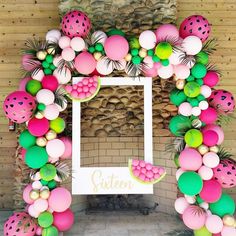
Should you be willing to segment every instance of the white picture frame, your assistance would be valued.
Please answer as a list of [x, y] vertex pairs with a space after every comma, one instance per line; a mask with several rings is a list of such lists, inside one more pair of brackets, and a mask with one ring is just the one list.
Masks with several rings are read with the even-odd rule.
[[[153, 184], [143, 184], [134, 179], [130, 174], [127, 162], [127, 167], [82, 167], [80, 162], [81, 156], [81, 105], [79, 101], [73, 100], [72, 109], [72, 182], [72, 194], [83, 195], [113, 194], [153, 194]], [[126, 77], [101, 77], [101, 86], [144, 86], [144, 160], [150, 163], [153, 163], [153, 145], [152, 122], [152, 77], [140, 77], [136, 78]], [[73, 84], [77, 83], [85, 77], [73, 77]]]

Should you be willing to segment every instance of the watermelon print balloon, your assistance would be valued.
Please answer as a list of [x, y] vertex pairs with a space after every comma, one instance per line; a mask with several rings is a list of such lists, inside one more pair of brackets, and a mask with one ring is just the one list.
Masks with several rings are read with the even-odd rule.
[[235, 101], [233, 95], [229, 92], [225, 90], [215, 90], [208, 99], [209, 105], [213, 107], [220, 113], [229, 113], [233, 112], [233, 111], [235, 107]]
[[188, 36], [192, 35], [196, 36], [200, 38], [202, 42], [205, 42], [208, 38], [209, 34], [211, 30], [209, 23], [207, 19], [200, 15], [194, 15], [190, 16], [183, 21], [180, 26], [180, 37], [185, 38]]
[[88, 34], [91, 28], [91, 24], [90, 20], [85, 13], [82, 12], [77, 10], [76, 10], [68, 12], [63, 18], [61, 24], [63, 33], [67, 36], [71, 38], [76, 37], [86, 37]]
[[5, 113], [6, 116], [11, 120], [16, 123], [23, 123], [29, 120], [31, 117], [35, 109], [36, 105], [35, 100], [29, 93], [22, 91], [15, 91], [7, 96], [3, 104], [3, 109]]

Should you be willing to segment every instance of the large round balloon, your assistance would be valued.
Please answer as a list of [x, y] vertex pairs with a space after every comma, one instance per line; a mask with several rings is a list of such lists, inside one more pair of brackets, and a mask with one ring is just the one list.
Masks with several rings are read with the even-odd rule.
[[60, 158], [63, 159], [71, 159], [72, 155], [72, 140], [68, 137], [61, 137], [60, 140], [64, 143], [65, 149], [64, 153], [63, 154]]
[[208, 99], [209, 104], [216, 109], [217, 109], [218, 112], [223, 113], [228, 113], [233, 112], [233, 111], [235, 107], [235, 101], [233, 95], [229, 92], [225, 90], [215, 90]]
[[127, 54], [129, 50], [129, 45], [127, 40], [123, 37], [119, 35], [115, 35], [108, 37], [105, 42], [104, 47], [105, 52], [108, 58], [109, 58], [112, 60], [120, 60], [124, 58]]
[[36, 169], [40, 168], [46, 164], [48, 160], [48, 155], [45, 148], [37, 146], [33, 146], [29, 148], [28, 148], [26, 152], [25, 159], [26, 164], [31, 168]]
[[195, 172], [191, 171], [187, 171], [187, 172], [182, 173], [178, 180], [178, 186], [181, 192], [184, 194], [192, 196], [200, 193], [202, 189], [203, 185], [203, 182], [200, 176]]
[[69, 37], [71, 38], [76, 37], [86, 37], [88, 34], [91, 28], [91, 24], [90, 20], [85, 13], [78, 10], [73, 10], [75, 11], [71, 11], [64, 15], [62, 21], [61, 25], [63, 33]]
[[235, 203], [232, 197], [226, 193], [222, 193], [222, 194], [219, 200], [216, 202], [210, 204], [210, 209], [212, 213], [221, 217], [223, 217], [225, 215], [233, 215], [235, 211]]
[[183, 213], [183, 221], [185, 225], [189, 228], [193, 230], [196, 230], [202, 228], [205, 224], [206, 219], [206, 215], [205, 211], [201, 208], [197, 206], [191, 205], [190, 207], [189, 205]]
[[219, 75], [214, 71], [208, 71], [206, 75], [203, 79], [204, 84], [210, 87], [213, 87], [217, 85], [219, 81]]
[[200, 15], [192, 15], [194, 16], [190, 16], [187, 18], [181, 23], [179, 31], [180, 31], [180, 37], [184, 38], [188, 36], [193, 35], [199, 37], [201, 40], [203, 42], [207, 40], [210, 32], [210, 26], [208, 21], [207, 20], [207, 19]]
[[206, 66], [200, 63], [196, 63], [191, 69], [191, 73], [192, 75], [193, 76], [198, 79], [201, 79], [206, 76], [207, 70]]
[[184, 87], [184, 92], [186, 96], [192, 98], [197, 97], [200, 93], [200, 85], [198, 83], [194, 82], [188, 82]]
[[24, 188], [23, 193], [23, 200], [28, 204], [33, 204], [34, 200], [33, 201], [30, 197], [30, 193], [33, 188], [32, 189], [32, 184], [29, 184]]
[[205, 126], [202, 130], [203, 132], [209, 130], [215, 131], [217, 133], [218, 137], [217, 145], [223, 144], [222, 143], [224, 140], [224, 133], [223, 129], [219, 126], [215, 124], [209, 124]]
[[35, 145], [36, 141], [36, 137], [31, 134], [28, 130], [25, 130], [20, 134], [19, 139], [19, 143], [22, 147], [26, 149], [34, 145]]
[[49, 128], [49, 121], [45, 118], [39, 119], [34, 117], [34, 118], [31, 119], [28, 123], [28, 129], [29, 131], [33, 136], [40, 137], [46, 134]]
[[53, 214], [54, 220], [53, 225], [56, 226], [59, 231], [64, 232], [69, 230], [72, 226], [74, 222], [74, 216], [73, 212], [69, 209], [65, 210], [67, 211], [61, 212], [54, 212]]
[[31, 117], [35, 109], [36, 105], [35, 100], [29, 93], [22, 91], [15, 91], [7, 96], [4, 101], [3, 105], [3, 109], [5, 113], [6, 116], [11, 120], [16, 123], [23, 123], [29, 120]]
[[171, 132], [175, 135], [178, 136], [183, 136], [186, 131], [192, 128], [191, 120], [189, 118], [182, 115], [176, 115], [178, 116], [174, 116], [170, 121], [169, 127]]
[[155, 33], [150, 30], [145, 30], [147, 31], [143, 31], [140, 35], [139, 38], [139, 42], [141, 46], [142, 47], [148, 50], [151, 49], [153, 49], [155, 47], [157, 39]]
[[222, 192], [222, 188], [220, 184], [215, 180], [208, 180], [203, 182], [203, 187], [200, 193], [199, 194], [202, 199], [206, 202], [208, 203], [212, 203], [218, 201], [220, 199]]
[[203, 137], [201, 131], [200, 131], [196, 129], [191, 129], [187, 131], [184, 137], [186, 144], [188, 144], [190, 147], [194, 147], [195, 148], [201, 145], [203, 140]]

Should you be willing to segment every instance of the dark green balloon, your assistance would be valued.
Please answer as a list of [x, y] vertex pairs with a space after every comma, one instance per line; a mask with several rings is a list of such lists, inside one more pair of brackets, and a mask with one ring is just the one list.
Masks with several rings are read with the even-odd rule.
[[198, 102], [203, 101], [207, 99], [202, 95], [201, 94], [197, 96], [197, 100], [200, 101]]
[[174, 116], [170, 121], [169, 127], [172, 134], [174, 134], [176, 136], [183, 136], [187, 130], [191, 129], [192, 125], [191, 124], [191, 120], [189, 118], [182, 115], [176, 115], [178, 116]]
[[90, 53], [94, 53], [95, 51], [95, 47], [91, 46], [88, 48], [88, 50]]
[[53, 217], [52, 213], [46, 211], [46, 212], [41, 213], [38, 218], [38, 223], [41, 227], [46, 228], [52, 225], [53, 221]]
[[52, 70], [49, 68], [48, 68], [44, 69], [44, 71], [45, 75], [49, 75], [52, 74]]
[[40, 89], [42, 89], [42, 86], [40, 82], [36, 80], [29, 80], [26, 85], [26, 91], [29, 93], [33, 96], [35, 96]]
[[30, 133], [28, 130], [25, 130], [20, 134], [19, 139], [19, 143], [23, 148], [28, 149], [30, 147], [35, 145], [36, 141], [36, 137], [31, 134]]
[[57, 185], [56, 181], [54, 180], [50, 180], [52, 181], [49, 181], [47, 186], [48, 186], [50, 190], [55, 188]]
[[234, 215], [235, 211], [235, 204], [234, 200], [231, 196], [226, 193], [222, 193], [221, 198], [216, 202], [209, 204], [210, 209], [213, 215], [214, 214], [220, 216], [221, 218], [225, 215]]
[[47, 186], [48, 185], [48, 181], [41, 179], [40, 181], [43, 186]]
[[47, 228], [44, 228], [42, 232], [42, 236], [58, 236], [59, 234], [58, 230], [55, 226], [51, 226]]
[[116, 29], [112, 29], [107, 32], [107, 35], [110, 36], [116, 35], [120, 35], [124, 37], [125, 35], [125, 34], [122, 30], [118, 29], [114, 28]]
[[200, 63], [197, 63], [192, 67], [191, 72], [192, 76], [193, 76], [198, 79], [201, 78], [205, 77], [206, 73], [207, 73], [207, 69], [206, 66]]
[[48, 161], [48, 155], [45, 148], [37, 146], [33, 146], [29, 148], [28, 147], [25, 157], [25, 161], [27, 165], [31, 168], [36, 169], [40, 168], [45, 165]]
[[142, 60], [140, 56], [133, 56], [132, 59], [132, 63], [138, 65], [136, 64], [140, 64]]
[[196, 61], [197, 63], [201, 63], [205, 65], [207, 65], [209, 61], [209, 57], [207, 53], [203, 51], [199, 52], [196, 56]]
[[188, 75], [190, 76], [186, 79], [188, 82], [196, 80], [195, 79], [192, 75]]
[[49, 54], [46, 56], [46, 60], [50, 65], [52, 63], [54, 58], [53, 55]]
[[103, 51], [103, 45], [100, 43], [96, 43], [95, 48], [95, 50], [99, 52]]
[[173, 104], [177, 106], [178, 106], [187, 100], [187, 96], [185, 95], [183, 91], [176, 88], [174, 88], [170, 93], [170, 99]]
[[204, 202], [204, 200], [198, 195], [197, 194], [196, 199], [197, 203], [200, 204]]
[[139, 52], [139, 50], [135, 48], [133, 50], [132, 48], [130, 52], [132, 56], [138, 56]]
[[199, 84], [201, 87], [204, 83], [203, 82], [203, 79], [196, 79], [195, 82]]
[[203, 181], [201, 177], [195, 172], [191, 171], [187, 171], [180, 175], [178, 182], [178, 186], [181, 192], [184, 194], [191, 196], [193, 196], [200, 193], [203, 187]]
[[169, 60], [167, 59], [163, 59], [162, 61], [161, 59], [161, 64], [164, 66], [168, 66], [169, 64]]

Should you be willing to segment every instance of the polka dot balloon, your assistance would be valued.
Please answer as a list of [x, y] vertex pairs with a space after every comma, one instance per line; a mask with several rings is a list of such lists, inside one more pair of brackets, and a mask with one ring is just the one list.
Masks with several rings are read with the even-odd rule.
[[68, 12], [64, 17], [63, 16], [61, 27], [62, 25], [62, 30], [65, 35], [71, 38], [76, 37], [86, 37], [88, 34], [91, 28], [91, 24], [90, 20], [85, 13], [82, 12], [77, 10], [76, 10]]
[[208, 21], [207, 20], [207, 19], [200, 15], [192, 15], [194, 16], [190, 16], [183, 21], [180, 26], [180, 35], [182, 38], [186, 38], [188, 36], [192, 35], [196, 36], [200, 38], [202, 42], [205, 42], [207, 40], [211, 29]]

